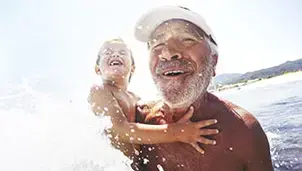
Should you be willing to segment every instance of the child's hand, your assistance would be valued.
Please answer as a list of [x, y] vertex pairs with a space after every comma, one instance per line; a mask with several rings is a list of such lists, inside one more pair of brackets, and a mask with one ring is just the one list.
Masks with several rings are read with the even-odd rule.
[[[191, 122], [190, 119], [192, 117], [193, 113], [194, 110], [192, 106], [191, 106], [188, 111], [177, 123], [178, 125], [179, 123], [178, 133], [177, 131], [176, 135], [181, 142], [188, 143], [192, 145], [197, 151], [203, 154], [204, 154], [204, 150], [198, 145], [198, 143], [215, 145], [217, 141], [202, 137], [205, 135], [211, 135], [218, 134], [220, 130], [216, 129], [209, 129], [205, 128], [204, 127], [218, 123], [216, 119], [205, 120], [196, 122]], [[201, 128], [203, 128], [205, 129], [201, 129]]]

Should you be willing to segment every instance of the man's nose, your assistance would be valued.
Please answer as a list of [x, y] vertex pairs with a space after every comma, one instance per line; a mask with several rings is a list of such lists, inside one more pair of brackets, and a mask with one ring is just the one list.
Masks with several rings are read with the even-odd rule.
[[163, 49], [162, 56], [163, 60], [173, 60], [180, 59], [182, 58], [182, 54], [180, 53], [180, 49], [175, 45], [167, 43], [167, 46]]

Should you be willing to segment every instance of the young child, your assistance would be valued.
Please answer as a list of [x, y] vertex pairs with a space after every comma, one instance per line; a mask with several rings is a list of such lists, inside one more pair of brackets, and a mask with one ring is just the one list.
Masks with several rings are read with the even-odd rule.
[[[139, 100], [139, 97], [127, 90], [132, 75], [135, 69], [135, 66], [131, 51], [123, 41], [122, 39], [115, 39], [104, 42], [98, 55], [95, 68], [96, 73], [102, 77], [102, 84], [92, 86], [89, 97], [89, 101], [93, 112], [97, 115], [101, 115], [110, 116], [112, 123], [112, 127], [107, 133], [114, 147], [118, 148], [120, 150], [127, 156], [132, 159], [135, 155], [139, 155], [132, 144], [147, 144], [168, 143], [177, 141], [191, 144], [195, 149], [201, 153], [205, 152], [199, 147], [198, 143], [215, 144], [215, 141], [200, 136], [207, 135], [217, 134], [219, 130], [213, 129], [208, 129], [207, 133], [202, 132], [201, 128], [217, 123], [215, 119], [191, 123], [189, 120], [193, 114], [193, 110], [192, 106], [188, 112], [178, 122], [173, 124], [153, 125], [135, 123], [136, 119], [135, 115], [136, 111], [136, 105]], [[145, 105], [143, 111], [140, 108], [140, 112], [147, 112], [150, 110]]]

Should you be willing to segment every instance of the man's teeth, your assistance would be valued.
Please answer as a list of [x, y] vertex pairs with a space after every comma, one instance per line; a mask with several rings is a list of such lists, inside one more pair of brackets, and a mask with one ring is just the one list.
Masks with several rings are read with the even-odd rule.
[[171, 76], [175, 75], [182, 74], [185, 72], [180, 70], [176, 70], [174, 71], [169, 71], [164, 73], [165, 76], [170, 76], [173, 75]]

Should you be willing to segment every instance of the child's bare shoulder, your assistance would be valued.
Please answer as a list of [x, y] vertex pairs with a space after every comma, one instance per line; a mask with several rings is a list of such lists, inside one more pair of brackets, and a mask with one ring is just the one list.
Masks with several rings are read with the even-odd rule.
[[130, 91], [127, 92], [132, 96], [133, 100], [134, 98], [136, 102], [140, 100], [141, 98], [137, 95], [134, 93]]
[[90, 93], [92, 94], [96, 93], [100, 93], [111, 92], [110, 88], [109, 90], [108, 87], [106, 85], [102, 84], [93, 84], [90, 88]]

